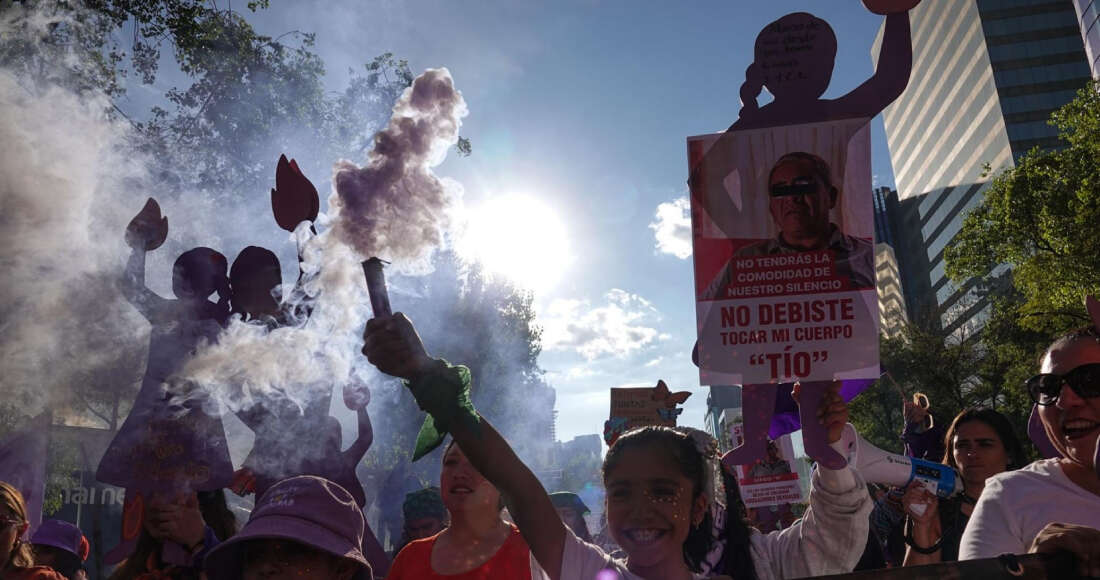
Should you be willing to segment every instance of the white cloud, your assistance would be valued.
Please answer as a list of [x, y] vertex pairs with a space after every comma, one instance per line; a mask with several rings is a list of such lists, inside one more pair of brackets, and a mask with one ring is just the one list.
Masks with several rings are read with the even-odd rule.
[[604, 303], [594, 306], [588, 300], [560, 299], [553, 301], [538, 320], [543, 327], [543, 346], [548, 350], [574, 350], [589, 361], [606, 356], [623, 357], [652, 343], [659, 338], [659, 333], [653, 326], [660, 318], [658, 311], [648, 300], [620, 289], [613, 289], [604, 295]]
[[692, 244], [689, 200], [685, 196], [676, 199], [671, 202], [665, 202], [658, 205], [655, 214], [656, 220], [648, 225], [654, 232], [658, 252], [673, 255], [681, 259], [685, 259], [692, 255]]
[[596, 374], [595, 370], [587, 366], [576, 366], [568, 369], [564, 376], [568, 379], [579, 379], [591, 377]]
[[659, 356], [647, 362], [644, 366], [648, 368], [656, 367], [663, 362], [664, 358], [663, 356]]

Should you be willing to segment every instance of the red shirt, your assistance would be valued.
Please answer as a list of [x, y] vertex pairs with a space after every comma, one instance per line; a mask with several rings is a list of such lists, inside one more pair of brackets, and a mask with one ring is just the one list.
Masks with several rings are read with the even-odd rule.
[[438, 534], [432, 537], [411, 542], [402, 549], [393, 562], [386, 580], [518, 580], [531, 578], [531, 564], [529, 548], [516, 527], [512, 525], [512, 533], [496, 553], [479, 567], [463, 573], [452, 575], [437, 574], [431, 567], [431, 553]]
[[0, 571], [0, 579], [5, 580], [66, 580], [66, 578], [51, 568], [43, 566], [36, 566], [28, 568], [21, 567]]

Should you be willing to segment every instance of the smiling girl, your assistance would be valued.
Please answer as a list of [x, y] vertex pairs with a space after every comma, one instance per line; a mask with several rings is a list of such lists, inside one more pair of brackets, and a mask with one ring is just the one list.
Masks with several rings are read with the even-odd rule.
[[[656, 580], [688, 580], [702, 577], [703, 561], [717, 548], [714, 535], [727, 543], [714, 574], [736, 571], [738, 580], [754, 577], [760, 580], [849, 572], [858, 560], [866, 540], [870, 499], [860, 478], [847, 467], [837, 470], [818, 468], [813, 477], [810, 506], [803, 520], [785, 531], [768, 534], [749, 533], [738, 518], [724, 518], [724, 511], [711, 509], [718, 494], [712, 445], [697, 445], [694, 437], [672, 429], [648, 428], [624, 434], [610, 449], [604, 464], [604, 480], [608, 491], [607, 512], [609, 531], [626, 553], [626, 561], [614, 560], [596, 546], [580, 541], [562, 522], [541, 483], [492, 426], [475, 412], [469, 401], [469, 372], [429, 356], [410, 321], [401, 313], [367, 321], [363, 354], [384, 373], [408, 379], [410, 388], [419, 405], [430, 413], [433, 426], [451, 433], [477, 471], [500, 490], [533, 555], [551, 579], [618, 578]], [[847, 408], [834, 385], [817, 412], [832, 442], [838, 441], [847, 419]], [[711, 525], [714, 516], [729, 520], [726, 525]]]

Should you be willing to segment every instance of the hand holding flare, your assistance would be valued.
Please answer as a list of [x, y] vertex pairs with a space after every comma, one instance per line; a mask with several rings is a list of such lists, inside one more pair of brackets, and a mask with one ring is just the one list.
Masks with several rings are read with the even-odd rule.
[[273, 214], [278, 225], [285, 230], [292, 232], [303, 221], [313, 222], [317, 217], [319, 210], [319, 199], [317, 190], [308, 178], [302, 173], [295, 160], [288, 161], [285, 155], [281, 155], [276, 170], [276, 187], [271, 190], [271, 198]]
[[377, 316], [367, 321], [362, 352], [372, 364], [382, 372], [405, 380], [419, 407], [429, 413], [418, 434], [412, 460], [416, 461], [440, 445], [448, 431], [459, 423], [479, 436], [481, 432], [481, 420], [470, 400], [471, 379], [469, 369], [462, 366], [452, 366], [441, 359], [431, 358], [412, 323], [404, 314], [399, 312], [388, 316]]

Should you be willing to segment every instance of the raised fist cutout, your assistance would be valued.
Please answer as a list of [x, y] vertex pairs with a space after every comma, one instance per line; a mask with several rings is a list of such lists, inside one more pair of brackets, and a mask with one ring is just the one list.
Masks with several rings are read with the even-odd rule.
[[371, 399], [371, 394], [368, 386], [353, 378], [351, 383], [344, 385], [343, 390], [343, 400], [346, 407], [350, 410], [357, 411], [368, 406]]

